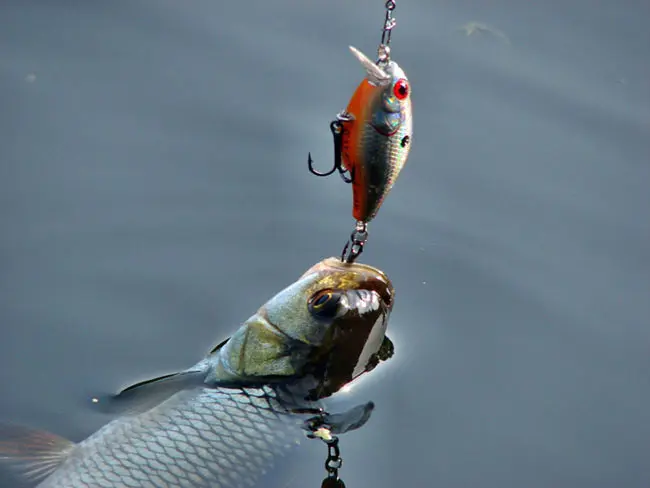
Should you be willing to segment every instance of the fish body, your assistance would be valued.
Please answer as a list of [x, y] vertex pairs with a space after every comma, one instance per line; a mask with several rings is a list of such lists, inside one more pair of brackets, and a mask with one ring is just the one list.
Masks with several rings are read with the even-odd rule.
[[[329, 258], [312, 267], [294, 283], [267, 302], [228, 339], [213, 349], [208, 356], [188, 370], [133, 385], [117, 395], [94, 400], [107, 412], [122, 414], [77, 445], [51, 433], [0, 423], [0, 463], [12, 469], [20, 479], [40, 488], [67, 488], [254, 487], [275, 457], [299, 438], [308, 411], [320, 406], [320, 400], [332, 394], [345, 384], [374, 367], [376, 358], [386, 339], [384, 334], [393, 302], [393, 287], [381, 271], [366, 265], [341, 263], [335, 258]], [[340, 433], [364, 424], [372, 407], [355, 409], [352, 417], [335, 413], [330, 423], [340, 425]]]
[[288, 413], [286, 404], [272, 387], [246, 389], [204, 388], [180, 392], [162, 404], [143, 414], [125, 417], [111, 422], [87, 439], [72, 447], [63, 462], [38, 488], [117, 487], [150, 488], [169, 487], [234, 488], [255, 486], [258, 479], [271, 465], [274, 457], [299, 439], [300, 433], [299, 419]]
[[412, 116], [410, 84], [406, 75], [396, 62], [390, 61], [381, 66], [374, 63], [357, 49], [349, 47], [365, 68], [367, 75], [359, 85], [351, 98], [342, 118], [343, 127], [342, 144], [342, 166], [351, 172], [353, 189], [353, 217], [358, 221], [368, 222], [374, 218], [387, 195], [393, 186], [408, 157], [412, 140]]

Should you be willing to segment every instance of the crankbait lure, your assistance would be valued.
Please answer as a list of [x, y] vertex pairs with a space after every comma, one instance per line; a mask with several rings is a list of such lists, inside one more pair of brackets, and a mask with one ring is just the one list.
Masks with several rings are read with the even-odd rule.
[[412, 139], [412, 117], [410, 84], [404, 72], [397, 63], [390, 59], [390, 36], [396, 22], [392, 14], [396, 1], [390, 0], [385, 3], [386, 15], [381, 42], [378, 49], [378, 59], [375, 63], [354, 47], [349, 47], [365, 69], [366, 76], [356, 89], [346, 109], [338, 114], [330, 126], [334, 139], [335, 159], [333, 168], [324, 174], [314, 169], [310, 153], [308, 159], [309, 171], [318, 176], [326, 176], [338, 171], [345, 182], [353, 185], [353, 216], [357, 222], [355, 230], [343, 251], [342, 260], [352, 263], [361, 253], [367, 237], [367, 225], [377, 214], [385, 198], [393, 186], [408, 157]]

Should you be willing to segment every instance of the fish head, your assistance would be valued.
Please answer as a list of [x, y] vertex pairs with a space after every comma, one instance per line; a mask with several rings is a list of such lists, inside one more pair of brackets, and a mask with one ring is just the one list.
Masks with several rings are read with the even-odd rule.
[[358, 263], [344, 263], [338, 258], [330, 257], [316, 264], [310, 268], [294, 283], [276, 295], [260, 309], [260, 313], [268, 318], [271, 324], [289, 337], [311, 346], [319, 347], [334, 329], [361, 319], [376, 320], [389, 315], [393, 305], [394, 287], [384, 272], [371, 266]]
[[371, 266], [358, 263], [343, 263], [337, 258], [331, 257], [317, 264], [308, 270], [303, 277], [315, 276], [314, 286], [309, 290], [308, 310], [316, 324], [324, 319], [328, 326], [324, 339], [313, 351], [309, 363], [320, 383], [310, 391], [310, 399], [315, 400], [329, 396], [363, 374], [373, 369], [379, 362], [392, 356], [392, 343], [385, 335], [390, 314], [393, 307], [395, 291], [391, 282], [384, 272]]
[[389, 137], [395, 134], [410, 116], [411, 104], [411, 89], [409, 81], [404, 71], [396, 62], [391, 60], [381, 65], [375, 63], [359, 50], [350, 46], [352, 52], [362, 65], [366, 73], [366, 77], [354, 95], [350, 105], [355, 107], [356, 117], [369, 122], [376, 131], [385, 136]]
[[[384, 342], [386, 328], [394, 300], [394, 288], [385, 273], [369, 265], [354, 263], [344, 263], [333, 257], [324, 260], [309, 268], [300, 278], [270, 299], [218, 350], [214, 352], [218, 361], [213, 377], [217, 380], [230, 379], [237, 382], [296, 377], [310, 374], [317, 377], [320, 383], [343, 384], [365, 372]], [[325, 378], [329, 363], [338, 365], [337, 376], [346, 378], [333, 381]]]

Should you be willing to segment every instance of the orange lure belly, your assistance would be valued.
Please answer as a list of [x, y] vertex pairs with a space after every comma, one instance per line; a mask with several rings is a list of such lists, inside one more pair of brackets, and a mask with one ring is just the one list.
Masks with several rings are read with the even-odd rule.
[[362, 148], [360, 143], [363, 129], [370, 116], [369, 111], [372, 99], [377, 93], [378, 88], [372, 85], [365, 78], [357, 87], [345, 111], [353, 116], [354, 120], [344, 122], [344, 130], [342, 138], [342, 160], [344, 167], [350, 171], [354, 176], [352, 184], [353, 188], [353, 216], [356, 220], [365, 221], [368, 211], [367, 186], [367, 175], [365, 174]]

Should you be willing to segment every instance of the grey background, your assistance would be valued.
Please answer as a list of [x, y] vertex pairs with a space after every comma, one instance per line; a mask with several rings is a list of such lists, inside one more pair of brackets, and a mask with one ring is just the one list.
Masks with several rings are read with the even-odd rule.
[[[397, 348], [397, 356], [351, 392], [358, 401], [375, 400], [378, 407], [368, 427], [344, 438], [344, 478], [349, 487], [650, 487], [650, 218], [650, 67], [647, 1], [400, 0], [392, 53], [412, 81], [415, 127], [412, 153], [404, 172], [372, 226], [364, 261], [386, 270], [399, 293], [389, 330]], [[333, 157], [328, 122], [345, 105], [364, 73], [346, 47], [352, 44], [372, 56], [380, 36], [383, 1], [145, 1], [1, 0], [0, 13], [0, 417], [47, 429], [78, 441], [104, 422], [83, 403], [96, 391], [114, 391], [135, 381], [191, 365], [272, 295], [321, 258], [338, 253], [353, 226], [350, 189], [337, 178], [315, 179], [305, 169], [308, 150], [324, 166]], [[291, 464], [295, 486], [318, 486], [322, 474], [323, 446], [308, 444], [306, 462]], [[467, 37], [456, 28], [472, 20], [491, 24], [509, 35], [510, 45], [486, 34]]]

